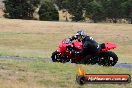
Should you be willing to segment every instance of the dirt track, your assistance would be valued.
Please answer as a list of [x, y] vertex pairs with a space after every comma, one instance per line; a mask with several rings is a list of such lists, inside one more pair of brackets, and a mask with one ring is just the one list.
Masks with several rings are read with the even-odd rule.
[[[6, 56], [2, 56], [1, 55], [0, 60], [12, 60], [25, 61], [42, 61], [50, 63], [52, 62], [50, 58], [42, 58], [44, 59], [40, 58], [42, 59], [38, 58], [40, 59], [36, 58], [32, 58], [18, 57]], [[123, 68], [127, 68], [132, 69], [132, 64], [122, 63], [118, 63], [113, 67]]]

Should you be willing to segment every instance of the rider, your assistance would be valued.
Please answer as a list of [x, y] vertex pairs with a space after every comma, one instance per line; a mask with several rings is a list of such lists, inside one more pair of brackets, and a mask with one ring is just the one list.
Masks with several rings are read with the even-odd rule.
[[67, 40], [71, 42], [74, 40], [82, 41], [82, 50], [76, 54], [80, 55], [85, 57], [84, 58], [82, 62], [85, 63], [85, 60], [87, 59], [85, 59], [87, 55], [87, 58], [90, 58], [92, 55], [97, 54], [98, 54], [100, 50], [100, 46], [99, 45], [92, 37], [85, 34], [84, 31], [79, 31], [73, 36], [68, 38]]

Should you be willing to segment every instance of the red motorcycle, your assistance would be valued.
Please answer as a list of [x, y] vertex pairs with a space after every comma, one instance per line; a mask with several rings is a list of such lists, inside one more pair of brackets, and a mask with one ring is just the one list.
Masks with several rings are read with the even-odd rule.
[[[53, 62], [59, 62], [63, 63], [72, 61], [70, 62], [73, 63], [80, 63], [83, 58], [84, 60], [84, 57], [82, 56], [80, 56], [76, 53], [79, 52], [82, 48], [82, 42], [76, 41], [75, 41], [72, 43], [68, 43], [67, 44], [66, 39], [65, 39], [61, 41], [59, 45], [59, 48], [54, 52], [53, 52], [51, 57]], [[100, 65], [107, 66], [113, 66], [117, 63], [118, 59], [117, 55], [113, 52], [108, 50], [110, 50], [116, 48], [116, 45], [113, 43], [107, 42], [109, 43], [104, 43], [100, 44], [100, 48], [101, 48], [100, 52], [97, 56], [96, 54], [89, 58], [88, 57], [85, 63], [90, 64], [96, 64], [96, 63]], [[74, 52], [74, 53], [72, 52], [73, 50]]]

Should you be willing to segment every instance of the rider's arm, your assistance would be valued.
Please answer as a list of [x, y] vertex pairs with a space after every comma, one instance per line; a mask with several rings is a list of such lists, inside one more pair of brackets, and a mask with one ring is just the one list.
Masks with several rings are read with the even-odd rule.
[[77, 39], [77, 37], [76, 36], [73, 36], [69, 37], [69, 38], [71, 42], [72, 42], [72, 41]]
[[76, 36], [72, 36], [68, 38], [65, 40], [66, 45], [67, 44], [68, 44], [72, 42], [72, 41], [77, 39], [77, 37]]

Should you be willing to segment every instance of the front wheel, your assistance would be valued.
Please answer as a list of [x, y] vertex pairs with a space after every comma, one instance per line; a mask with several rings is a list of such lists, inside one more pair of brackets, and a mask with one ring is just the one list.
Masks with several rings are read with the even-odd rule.
[[53, 62], [58, 62], [65, 63], [71, 61], [69, 60], [71, 59], [67, 58], [67, 55], [63, 55], [62, 57], [61, 53], [60, 53], [56, 51], [54, 52], [53, 52], [51, 57]]
[[100, 53], [99, 58], [99, 62], [98, 63], [99, 65], [108, 66], [113, 66], [117, 63], [118, 59], [117, 55], [113, 52], [111, 51], [106, 51], [108, 52], [104, 52]]
[[56, 52], [53, 52], [51, 57], [53, 62], [61, 62], [61, 56], [59, 52], [55, 51]]

